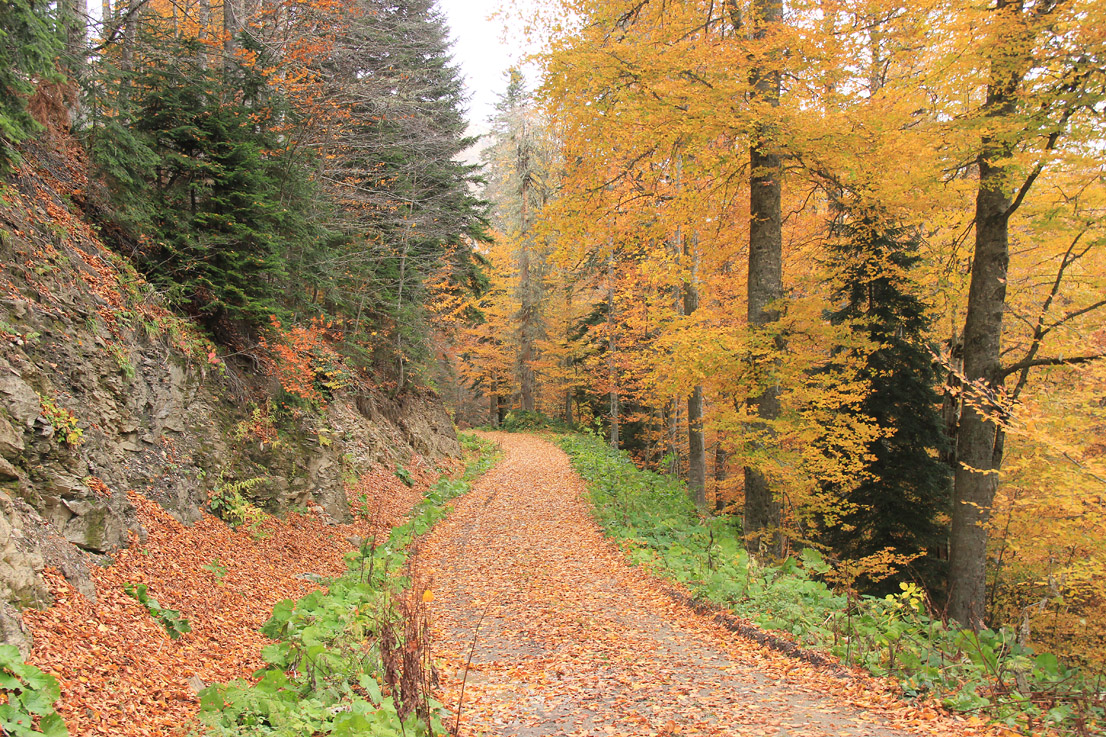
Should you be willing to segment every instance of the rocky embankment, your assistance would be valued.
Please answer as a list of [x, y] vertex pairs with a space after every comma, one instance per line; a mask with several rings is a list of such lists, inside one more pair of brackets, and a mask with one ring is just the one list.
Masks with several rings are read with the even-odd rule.
[[342, 485], [372, 466], [415, 464], [417, 457], [431, 464], [459, 452], [453, 426], [435, 395], [414, 390], [397, 396], [372, 387], [364, 377], [335, 392], [321, 410], [283, 412], [278, 421], [271, 398], [280, 388], [248, 355], [221, 357], [194, 327], [162, 306], [158, 296], [118, 254], [107, 248], [80, 211], [89, 184], [77, 163], [41, 160], [25, 164], [0, 201], [0, 641], [29, 647], [20, 612], [27, 607], [45, 608], [52, 600], [43, 569], [55, 569], [86, 598], [97, 596], [89, 566], [109, 563], [114, 552], [142, 541], [146, 535], [128, 491], [153, 500], [186, 526], [199, 521], [213, 491], [250, 478], [248, 501], [272, 513], [317, 504], [323, 518], [337, 524], [349, 521], [351, 509]]

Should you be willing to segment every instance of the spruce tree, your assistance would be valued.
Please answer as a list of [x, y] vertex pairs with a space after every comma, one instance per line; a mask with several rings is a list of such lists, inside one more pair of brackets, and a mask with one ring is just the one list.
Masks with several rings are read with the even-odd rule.
[[340, 225], [347, 235], [340, 252], [330, 254], [324, 263], [341, 263], [342, 270], [332, 275], [336, 296], [345, 299], [344, 309], [356, 316], [353, 330], [384, 327], [393, 340], [377, 343], [378, 361], [397, 367], [401, 384], [409, 362], [427, 357], [422, 336], [426, 333], [423, 280], [449, 258], [454, 276], [461, 285], [479, 282], [473, 243], [487, 238], [485, 206], [472, 192], [477, 168], [459, 161], [459, 155], [475, 141], [465, 135], [463, 84], [449, 54], [448, 34], [443, 17], [430, 0], [363, 0], [349, 33], [337, 44], [330, 73], [335, 93], [348, 104], [353, 119], [335, 144], [324, 177], [340, 210]]
[[179, 301], [216, 331], [249, 332], [283, 311], [279, 297], [285, 290], [286, 271], [282, 243], [296, 212], [281, 202], [274, 171], [279, 162], [267, 151], [277, 149], [264, 104], [246, 99], [243, 92], [251, 82], [246, 74], [230, 81], [204, 63], [198, 42], [150, 27], [143, 39], [144, 58], [131, 83], [132, 117], [129, 127], [153, 157], [137, 159], [131, 178], [146, 177], [150, 207], [139, 258], [152, 281], [177, 297]]
[[15, 146], [32, 135], [39, 127], [27, 110], [27, 99], [35, 92], [35, 80], [56, 76], [55, 60], [62, 48], [59, 25], [52, 4], [38, 0], [6, 0], [0, 4], [0, 173], [4, 173], [19, 158]]
[[[832, 324], [850, 325], [875, 346], [871, 352], [846, 351], [839, 360], [860, 361], [859, 378], [869, 381], [870, 391], [859, 409], [884, 432], [867, 449], [872, 458], [866, 478], [844, 495], [853, 507], [840, 524], [824, 529], [823, 538], [842, 556], [857, 559], [890, 547], [900, 554], [924, 554], [910, 568], [933, 590], [942, 588], [943, 566], [938, 554], [947, 534], [940, 519], [947, 514], [949, 499], [949, 468], [937, 457], [945, 438], [938, 409], [940, 401], [936, 391], [937, 367], [924, 339], [931, 324], [923, 301], [916, 295], [910, 272], [919, 261], [917, 232], [888, 224], [880, 213], [867, 210], [851, 213], [843, 208], [830, 245], [829, 263], [838, 285], [833, 299], [840, 307], [829, 315]], [[872, 592], [882, 592], [892, 585], [888, 582], [868, 587]]]

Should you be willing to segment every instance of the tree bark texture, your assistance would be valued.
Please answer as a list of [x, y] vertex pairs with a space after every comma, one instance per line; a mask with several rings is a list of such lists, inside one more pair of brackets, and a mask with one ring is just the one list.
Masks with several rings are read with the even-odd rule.
[[519, 296], [520, 309], [519, 332], [519, 379], [522, 411], [529, 412], [535, 411], [536, 378], [533, 368], [535, 356], [535, 334], [539, 299], [536, 294], [531, 272], [530, 215], [531, 173], [530, 153], [524, 129], [517, 151], [517, 163], [520, 180], [520, 203]]
[[[687, 400], [689, 452], [688, 465], [688, 489], [698, 509], [706, 510], [706, 454], [703, 431], [703, 385], [695, 385]], [[698, 235], [693, 231], [687, 239], [683, 256], [690, 261], [690, 272], [684, 283], [683, 309], [684, 315], [692, 315], [698, 310], [700, 298], [697, 280], [698, 276]]]
[[[987, 134], [982, 138], [979, 159], [979, 184], [976, 201], [974, 251], [963, 340], [963, 399], [957, 434], [949, 567], [949, 616], [966, 626], [979, 629], [985, 619], [987, 524], [997, 487], [1002, 451], [1001, 408], [998, 403], [1002, 389], [1001, 343], [1009, 261], [1009, 220], [1012, 213], [1011, 157], [1015, 144], [1009, 134]], [[1017, 112], [1016, 91], [1028, 68], [1027, 39], [1015, 34], [993, 56], [984, 115], [995, 120], [1008, 119]], [[999, 0], [994, 13], [1022, 13], [1019, 0]]]
[[[782, 273], [781, 164], [770, 126], [761, 125], [755, 133], [750, 150], [750, 235], [748, 265], [748, 323], [753, 330], [764, 327], [780, 319], [779, 311], [772, 304], [783, 297]], [[757, 468], [745, 467], [745, 531], [751, 552], [772, 555], [782, 554], [782, 538], [779, 532], [781, 510], [779, 502], [765, 475]], [[768, 367], [769, 384], [750, 402], [758, 418], [764, 421], [756, 428], [764, 437], [771, 433], [767, 423], [778, 418], [780, 411], [779, 392], [771, 375], [775, 372]], [[757, 68], [752, 73], [755, 100], [769, 108], [778, 108], [781, 88], [781, 75], [778, 69]], [[756, 28], [753, 38], [764, 39], [767, 29], [782, 22], [782, 0], [755, 0]]]

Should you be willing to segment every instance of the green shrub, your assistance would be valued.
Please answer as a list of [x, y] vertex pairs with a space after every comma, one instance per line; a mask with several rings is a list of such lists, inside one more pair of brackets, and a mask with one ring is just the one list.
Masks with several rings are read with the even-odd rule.
[[537, 412], [521, 410], [513, 410], [507, 413], [503, 421], [497, 429], [509, 432], [524, 432], [536, 430], [551, 430], [557, 432], [574, 432], [577, 428], [559, 419], [549, 417]]
[[55, 712], [54, 705], [60, 696], [60, 690], [56, 679], [33, 666], [24, 663], [18, 649], [10, 645], [0, 645], [0, 693], [5, 701], [0, 706], [0, 732], [15, 737], [34, 735], [46, 735], [50, 737], [68, 737], [69, 733], [62, 718]]
[[148, 595], [148, 587], [144, 584], [136, 584], [128, 582], [123, 587], [125, 592], [140, 602], [154, 618], [158, 620], [166, 630], [171, 639], [179, 639], [182, 635], [191, 631], [191, 626], [187, 619], [183, 618], [179, 611], [162, 607], [158, 601]]
[[267, 481], [265, 477], [256, 477], [235, 482], [226, 483], [221, 479], [209, 497], [209, 506], [214, 513], [233, 528], [245, 525], [253, 537], [260, 537], [262, 533], [261, 526], [265, 517], [264, 512], [245, 497], [245, 492]]

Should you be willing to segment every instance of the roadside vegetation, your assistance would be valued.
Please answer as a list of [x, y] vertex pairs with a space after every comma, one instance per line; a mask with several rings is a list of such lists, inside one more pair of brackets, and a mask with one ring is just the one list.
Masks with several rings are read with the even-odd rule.
[[951, 627], [927, 608], [926, 595], [913, 583], [901, 582], [896, 593], [880, 597], [857, 593], [848, 570], [833, 566], [812, 546], [775, 564], [762, 564], [744, 550], [740, 519], [729, 515], [702, 519], [681, 480], [635, 467], [626, 452], [616, 451], [591, 434], [560, 434], [557, 440], [587, 483], [595, 520], [633, 561], [685, 588], [694, 598], [738, 615], [801, 646], [833, 655], [846, 665], [861, 666], [875, 675], [895, 678], [908, 698], [937, 697], [947, 708], [989, 719], [1029, 732], [1051, 727], [1067, 735], [1099, 734], [1106, 726], [1106, 710], [1101, 677], [1069, 667], [1053, 655], [1019, 642], [1018, 633], [1008, 628], [973, 631]]
[[417, 540], [450, 511], [449, 501], [468, 491], [472, 482], [496, 463], [496, 446], [470, 435], [461, 438], [467, 461], [464, 473], [455, 478], [443, 477], [432, 486], [404, 524], [393, 528], [387, 539], [368, 539], [346, 555], [347, 572], [297, 601], [279, 601], [261, 632], [275, 641], [262, 652], [266, 665], [252, 680], [210, 686], [201, 693], [200, 720], [209, 735], [276, 735], [291, 737], [307, 734], [400, 736], [442, 734], [441, 705], [430, 696], [432, 659], [427, 606], [434, 594], [417, 572]]

